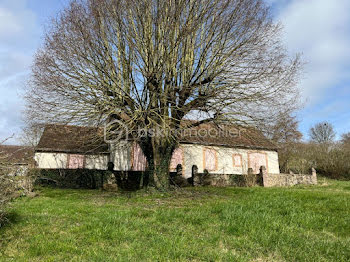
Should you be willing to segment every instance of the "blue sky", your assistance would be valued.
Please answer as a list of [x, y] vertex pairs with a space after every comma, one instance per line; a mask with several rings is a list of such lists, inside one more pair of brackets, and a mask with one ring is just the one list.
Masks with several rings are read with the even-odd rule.
[[[290, 53], [302, 52], [305, 63], [305, 72], [299, 86], [305, 106], [298, 114], [300, 122], [300, 128], [306, 138], [309, 128], [314, 124], [321, 121], [328, 121], [334, 125], [338, 136], [345, 132], [350, 132], [350, 0], [266, 0], [273, 8], [275, 19], [283, 24], [284, 28], [283, 40]], [[15, 137], [8, 142], [15, 143], [23, 125], [21, 113], [24, 107], [22, 96], [24, 86], [30, 71], [30, 66], [36, 50], [42, 43], [43, 39], [44, 25], [60, 10], [64, 7], [68, 0], [0, 0], [0, 141], [15, 133]]]

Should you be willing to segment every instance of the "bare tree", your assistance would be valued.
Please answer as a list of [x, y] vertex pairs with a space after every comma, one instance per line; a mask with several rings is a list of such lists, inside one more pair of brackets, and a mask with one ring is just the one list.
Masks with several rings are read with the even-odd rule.
[[268, 124], [266, 133], [268, 137], [278, 145], [279, 150], [279, 163], [281, 172], [289, 172], [288, 167], [289, 162], [294, 154], [295, 153], [295, 149], [300, 142], [302, 138], [302, 133], [298, 130], [299, 122], [296, 117], [290, 112], [282, 112], [279, 116], [277, 120], [273, 122]]
[[350, 132], [344, 134], [342, 134], [341, 143], [346, 146], [350, 146]]
[[[39, 123], [51, 122], [96, 125], [118, 119], [132, 131], [140, 127], [150, 131], [159, 128], [166, 131], [175, 131], [181, 128], [181, 121], [186, 118], [198, 119], [191, 122], [191, 127], [207, 122], [257, 125], [264, 121], [273, 119], [280, 112], [296, 104], [296, 86], [301, 66], [299, 55], [291, 59], [280, 41], [281, 26], [272, 21], [270, 9], [261, 0], [82, 0], [75, 0], [50, 24], [44, 45], [36, 54], [28, 96], [28, 118]], [[149, 133], [138, 140], [147, 158], [149, 170], [157, 187], [168, 187], [168, 168], [172, 153], [178, 143], [174, 132], [163, 132], [164, 136], [153, 136]]]
[[0, 176], [5, 175], [9, 167], [9, 165], [8, 160], [7, 162], [8, 156], [4, 153], [6, 152], [2, 152], [0, 148]]
[[7, 138], [1, 141], [0, 142], [0, 176], [3, 175], [7, 174], [8, 171], [11, 165], [10, 164], [8, 160], [9, 158], [9, 156], [5, 150], [3, 150], [1, 146], [5, 143], [10, 139], [13, 137], [14, 136]]
[[42, 125], [36, 124], [32, 122], [29, 122], [28, 125], [23, 128], [21, 133], [19, 137], [19, 140], [22, 145], [31, 147], [33, 148], [37, 146], [40, 140], [41, 136], [43, 132], [44, 126]]
[[315, 126], [311, 128], [309, 133], [311, 141], [316, 143], [323, 144], [330, 143], [334, 141], [335, 137], [335, 132], [333, 126], [328, 122], [322, 122], [315, 125]]
[[276, 121], [270, 125], [268, 127], [267, 135], [273, 141], [277, 143], [287, 144], [290, 143], [300, 142], [302, 138], [302, 133], [298, 130], [299, 124], [299, 122], [295, 116], [287, 112], [288, 113], [281, 113]]

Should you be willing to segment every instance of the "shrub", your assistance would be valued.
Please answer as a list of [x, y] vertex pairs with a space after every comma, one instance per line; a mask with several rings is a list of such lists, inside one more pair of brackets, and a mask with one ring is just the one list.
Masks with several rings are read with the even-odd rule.
[[[103, 188], [103, 185], [110, 174], [110, 171], [94, 170], [78, 169], [74, 170], [54, 169], [47, 170], [43, 169], [41, 170], [37, 170], [37, 176], [36, 184], [44, 186], [48, 185], [51, 186], [56, 186], [60, 188], [68, 188], [75, 189], [79, 188], [84, 189], [98, 189]], [[124, 172], [120, 171], [118, 172], [114, 172], [114, 175], [119, 188], [129, 190], [135, 190], [140, 188], [141, 178], [144, 172], [131, 171], [133, 172]]]
[[14, 191], [13, 184], [10, 179], [8, 175], [7, 175], [9, 171], [9, 164], [7, 161], [7, 157], [4, 153], [0, 152], [0, 228], [3, 224], [5, 219], [5, 209], [6, 205], [11, 198]]
[[48, 170], [42, 169], [44, 170], [38, 170], [38, 178], [36, 181], [37, 184], [44, 185], [56, 186], [62, 188], [79, 188], [92, 189], [101, 188], [103, 183], [104, 177], [103, 178], [104, 171], [77, 169], [78, 170], [62, 170], [58, 169], [52, 170]]
[[0, 227], [2, 226], [5, 221], [6, 208], [7, 204], [14, 196], [15, 190], [16, 190], [13, 181], [7, 175], [2, 173], [1, 175], [0, 173]]
[[337, 144], [325, 144], [303, 143], [298, 143], [294, 144], [283, 144], [279, 152], [280, 167], [282, 173], [287, 173], [291, 170], [295, 173], [306, 173], [313, 167], [317, 169], [317, 173], [330, 178], [339, 179], [345, 179], [350, 180], [350, 148]]
[[9, 201], [14, 198], [23, 195], [27, 195], [33, 191], [33, 175], [29, 173], [27, 168], [20, 167], [13, 165], [8, 161], [9, 155], [5, 154], [4, 152], [0, 152], [0, 227], [3, 225], [6, 219], [6, 208]]

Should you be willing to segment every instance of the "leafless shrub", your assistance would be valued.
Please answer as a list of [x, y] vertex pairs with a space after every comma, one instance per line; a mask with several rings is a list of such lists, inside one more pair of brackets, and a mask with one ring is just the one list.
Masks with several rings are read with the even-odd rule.
[[43, 132], [44, 126], [42, 125], [33, 123], [29, 121], [27, 126], [25, 126], [22, 130], [21, 134], [19, 137], [19, 139], [22, 145], [27, 146], [29, 146], [33, 148], [37, 146]]
[[13, 164], [11, 160], [16, 152], [12, 154], [4, 150], [0, 146], [0, 227], [5, 219], [6, 209], [8, 202], [12, 199], [17, 196], [30, 194], [33, 190], [33, 183], [34, 179], [33, 176], [28, 173], [28, 168], [19, 166]]
[[350, 149], [350, 132], [347, 133], [343, 134], [342, 133], [341, 140], [341, 145], [346, 148]]
[[5, 218], [5, 209], [6, 205], [11, 198], [14, 191], [15, 191], [14, 186], [14, 185], [8, 175], [8, 174], [10, 170], [10, 164], [8, 161], [8, 157], [4, 152], [0, 151], [0, 228]]

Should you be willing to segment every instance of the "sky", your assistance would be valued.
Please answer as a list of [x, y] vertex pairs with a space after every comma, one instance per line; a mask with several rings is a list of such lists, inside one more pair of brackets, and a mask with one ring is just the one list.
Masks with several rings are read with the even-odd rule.
[[[307, 140], [309, 128], [316, 123], [323, 121], [327, 121], [334, 125], [338, 138], [342, 133], [350, 132], [350, 0], [265, 0], [272, 8], [275, 21], [282, 23], [284, 29], [283, 34], [283, 41], [290, 54], [302, 53], [305, 64], [303, 76], [298, 86], [299, 86], [304, 107], [297, 114], [300, 124], [300, 129]], [[0, 0], [0, 142], [5, 139], [14, 135], [7, 143], [16, 144], [24, 123], [22, 113], [24, 106], [23, 91], [27, 81], [35, 52], [43, 43], [43, 37], [45, 30], [45, 25], [67, 4], [69, 0]]]

